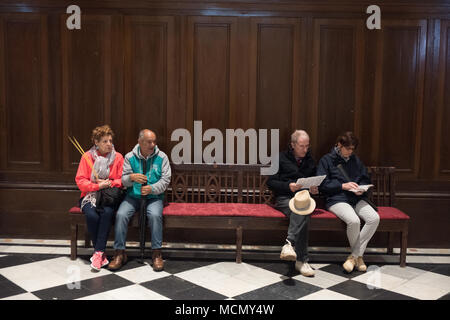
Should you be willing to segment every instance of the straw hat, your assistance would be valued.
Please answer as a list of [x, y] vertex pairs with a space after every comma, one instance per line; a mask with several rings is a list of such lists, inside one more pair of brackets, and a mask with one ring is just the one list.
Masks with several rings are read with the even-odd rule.
[[311, 198], [310, 194], [308, 190], [303, 190], [298, 192], [297, 192], [293, 198], [289, 201], [289, 206], [292, 211], [293, 212], [300, 215], [307, 215], [313, 212], [316, 206], [315, 199]]

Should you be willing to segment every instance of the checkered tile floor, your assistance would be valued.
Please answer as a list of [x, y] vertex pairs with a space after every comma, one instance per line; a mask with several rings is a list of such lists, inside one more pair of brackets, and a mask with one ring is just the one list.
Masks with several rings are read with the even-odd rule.
[[[53, 253], [28, 253], [22, 248], [19, 253], [2, 252], [0, 244], [0, 299], [27, 300], [71, 300], [76, 299], [99, 300], [220, 300], [224, 299], [247, 300], [378, 300], [416, 299], [427, 300], [450, 299], [450, 263], [408, 263], [407, 268], [401, 268], [396, 264], [368, 264], [369, 268], [367, 273], [354, 272], [346, 275], [339, 263], [310, 263], [316, 271], [315, 277], [307, 278], [300, 275], [294, 268], [292, 262], [274, 261], [246, 261], [240, 265], [230, 261], [183, 259], [170, 258], [165, 260], [165, 271], [154, 273], [147, 259], [142, 266], [134, 256], [120, 271], [113, 272], [104, 268], [99, 272], [91, 271], [88, 255], [82, 255], [72, 262], [67, 254]], [[447, 257], [440, 261], [448, 261]]]

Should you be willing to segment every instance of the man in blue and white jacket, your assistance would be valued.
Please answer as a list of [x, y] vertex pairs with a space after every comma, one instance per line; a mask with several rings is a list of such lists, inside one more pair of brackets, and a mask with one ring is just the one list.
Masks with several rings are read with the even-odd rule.
[[[170, 183], [171, 175], [171, 169], [167, 155], [158, 148], [156, 144], [156, 135], [152, 130], [144, 129], [139, 133], [138, 144], [134, 147], [132, 151], [126, 154], [124, 161], [122, 177], [122, 183], [127, 189], [127, 195], [118, 210], [115, 222], [115, 240], [114, 244], [115, 254], [113, 260], [109, 265], [109, 269], [113, 270], [117, 270], [123, 266], [127, 261], [127, 256], [125, 252], [125, 245], [129, 220], [140, 207], [142, 195], [146, 197], [146, 209], [147, 217], [150, 223], [153, 270], [158, 271], [163, 270], [164, 266], [161, 249], [163, 234], [163, 218], [162, 214], [164, 193]], [[146, 172], [143, 172], [144, 162], [146, 162]]]

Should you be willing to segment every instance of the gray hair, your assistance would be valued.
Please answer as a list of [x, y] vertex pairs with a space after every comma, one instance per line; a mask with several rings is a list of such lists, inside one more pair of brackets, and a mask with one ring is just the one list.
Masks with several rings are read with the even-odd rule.
[[139, 132], [138, 139], [140, 140], [144, 137], [145, 131], [149, 129], [143, 129]]
[[291, 141], [292, 143], [296, 143], [300, 137], [304, 137], [308, 139], [309, 139], [309, 136], [306, 131], [302, 130], [296, 130], [291, 136]]
[[139, 132], [138, 139], [139, 140], [143, 139], [147, 131], [148, 132], [152, 134], [155, 135], [155, 140], [156, 138], [156, 133], [149, 129], [143, 129]]

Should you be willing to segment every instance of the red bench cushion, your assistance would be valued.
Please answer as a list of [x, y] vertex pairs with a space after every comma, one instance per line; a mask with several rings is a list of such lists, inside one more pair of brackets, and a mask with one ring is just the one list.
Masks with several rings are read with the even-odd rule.
[[378, 207], [378, 213], [380, 217], [380, 219], [389, 219], [402, 220], [406, 220], [410, 219], [410, 217], [400, 210], [394, 207]]
[[82, 212], [80, 208], [81, 207], [75, 207], [77, 206], [73, 207], [69, 210], [70, 215], [71, 214], [81, 214]]
[[163, 215], [182, 216], [241, 216], [264, 217], [272, 217], [276, 218], [285, 217], [281, 212], [265, 204], [230, 203], [169, 203], [169, 205], [164, 208]]
[[[410, 217], [397, 208], [391, 207], [378, 207], [378, 213], [380, 217], [381, 220], [385, 220], [389, 219], [396, 220], [405, 220], [410, 219]], [[315, 209], [313, 213], [312, 214], [312, 218], [325, 218], [323, 219], [338, 218], [334, 214], [328, 211], [321, 209]]]
[[[243, 216], [266, 217], [281, 218], [285, 217], [284, 214], [268, 205], [264, 204], [229, 203], [228, 203], [169, 203], [169, 205], [164, 208], [163, 215], [186, 216]], [[410, 217], [397, 208], [391, 207], [378, 207], [378, 213], [381, 220], [386, 219], [405, 220], [410, 219]], [[326, 210], [316, 208], [310, 218], [327, 219], [337, 218], [334, 214]], [[72, 214], [80, 214], [82, 213], [79, 207], [72, 207], [68, 212]]]
[[337, 218], [337, 216], [330, 212], [326, 210], [322, 209], [316, 208], [311, 215], [311, 219], [312, 218], [324, 219]]

